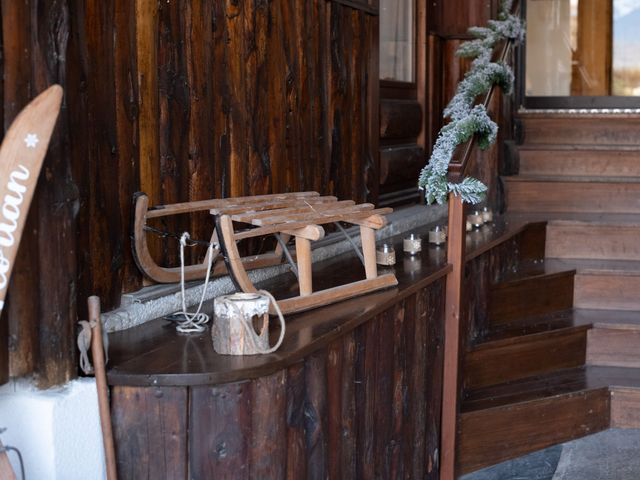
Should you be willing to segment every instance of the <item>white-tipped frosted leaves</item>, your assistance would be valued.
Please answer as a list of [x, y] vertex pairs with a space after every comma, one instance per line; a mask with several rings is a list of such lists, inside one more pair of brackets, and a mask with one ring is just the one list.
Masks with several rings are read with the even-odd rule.
[[520, 41], [524, 38], [524, 30], [519, 18], [510, 14], [512, 1], [502, 0], [499, 20], [490, 20], [487, 27], [471, 27], [468, 32], [475, 38], [462, 44], [456, 53], [459, 57], [474, 58], [470, 70], [459, 84], [456, 93], [444, 110], [444, 118], [452, 120], [441, 129], [434, 145], [430, 159], [419, 175], [418, 186], [424, 190], [427, 203], [446, 203], [449, 192], [459, 196], [467, 203], [477, 203], [483, 199], [487, 189], [483, 183], [473, 178], [466, 178], [461, 182], [456, 184], [447, 181], [447, 172], [450, 161], [457, 146], [467, 141], [474, 135], [478, 135], [478, 146], [483, 149], [487, 148], [496, 140], [498, 127], [489, 117], [483, 105], [474, 105], [476, 98], [485, 93], [495, 84], [499, 85], [506, 94], [510, 94], [513, 88], [514, 76], [511, 68], [505, 64], [491, 61], [494, 47], [499, 41], [509, 39]]

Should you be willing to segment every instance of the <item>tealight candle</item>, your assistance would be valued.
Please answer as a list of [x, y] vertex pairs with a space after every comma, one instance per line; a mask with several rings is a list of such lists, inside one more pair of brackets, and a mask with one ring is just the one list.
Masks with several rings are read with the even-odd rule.
[[483, 219], [485, 223], [491, 223], [493, 220], [493, 214], [492, 210], [485, 206], [483, 209], [482, 213]]
[[404, 238], [403, 243], [403, 251], [411, 255], [415, 255], [421, 251], [422, 243], [422, 239], [418, 236], [412, 233], [408, 237]]
[[392, 245], [384, 243], [376, 252], [376, 263], [380, 265], [395, 265], [396, 261], [395, 251]]
[[429, 231], [429, 242], [436, 245], [440, 245], [446, 242], [446, 234], [443, 228], [436, 226], [435, 228]]
[[482, 226], [484, 222], [484, 218], [482, 212], [478, 211], [474, 211], [473, 213], [467, 216], [467, 221], [473, 225], [473, 227], [478, 228]]

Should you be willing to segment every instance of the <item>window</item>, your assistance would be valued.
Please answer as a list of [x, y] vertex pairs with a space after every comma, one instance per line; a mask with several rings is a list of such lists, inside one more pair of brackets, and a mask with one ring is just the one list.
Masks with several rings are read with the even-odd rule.
[[530, 97], [579, 96], [640, 96], [640, 64], [637, 53], [640, 46], [638, 27], [640, 20], [640, 0], [527, 0], [526, 82], [525, 94]]
[[380, 80], [386, 80], [413, 83], [415, 79], [415, 0], [381, 0], [380, 5]]

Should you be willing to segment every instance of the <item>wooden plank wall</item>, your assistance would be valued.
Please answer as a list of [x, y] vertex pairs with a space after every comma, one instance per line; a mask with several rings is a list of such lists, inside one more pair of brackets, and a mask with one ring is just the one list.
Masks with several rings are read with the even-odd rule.
[[307, 357], [301, 362], [262, 378], [215, 386], [173, 387], [114, 386], [112, 412], [116, 440], [119, 478], [124, 479], [155, 478], [163, 472], [172, 472], [171, 479], [239, 478], [292, 479], [357, 478], [439, 478], [438, 456], [440, 415], [444, 293], [444, 280], [439, 280]]
[[[143, 282], [132, 260], [130, 234], [132, 193], [145, 190], [154, 204], [227, 196], [310, 189], [357, 200], [376, 199], [378, 186], [377, 1], [336, 3], [325, 0], [234, 1], [194, 0], [1, 0], [3, 79], [0, 89], [5, 131], [19, 110], [49, 84], [60, 83], [65, 89], [63, 108], [29, 216], [9, 294], [7, 313], [10, 359], [0, 364], [0, 376], [35, 374], [43, 387], [63, 382], [75, 374], [74, 325], [78, 315], [85, 316], [84, 300], [91, 293], [101, 295], [105, 310], [117, 306], [122, 292], [137, 290]], [[189, 229], [195, 237], [207, 237], [211, 227], [205, 215], [158, 225], [169, 230]], [[177, 244], [154, 242], [159, 261], [176, 261]]]

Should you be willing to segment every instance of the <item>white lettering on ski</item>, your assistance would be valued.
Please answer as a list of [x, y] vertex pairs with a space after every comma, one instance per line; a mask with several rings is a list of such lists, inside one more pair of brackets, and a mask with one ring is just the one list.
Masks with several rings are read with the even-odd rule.
[[[8, 248], [14, 245], [15, 241], [14, 234], [17, 228], [17, 224], [21, 214], [20, 205], [22, 204], [27, 187], [20, 183], [25, 181], [30, 177], [30, 173], [28, 169], [21, 165], [9, 175], [9, 181], [6, 188], [12, 193], [5, 195], [0, 211], [2, 215], [0, 218], [0, 247]], [[10, 259], [6, 258], [1, 248], [0, 249], [0, 290], [5, 289], [8, 282], [7, 277], [11, 264]], [[0, 312], [2, 307], [0, 305]]]

